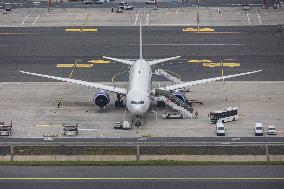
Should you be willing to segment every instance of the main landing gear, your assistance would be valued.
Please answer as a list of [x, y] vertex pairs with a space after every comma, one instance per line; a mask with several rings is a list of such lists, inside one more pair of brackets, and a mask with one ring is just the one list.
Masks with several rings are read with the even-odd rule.
[[119, 94], [117, 94], [117, 100], [115, 102], [115, 107], [123, 107], [124, 106], [123, 101], [121, 98], [121, 95]]

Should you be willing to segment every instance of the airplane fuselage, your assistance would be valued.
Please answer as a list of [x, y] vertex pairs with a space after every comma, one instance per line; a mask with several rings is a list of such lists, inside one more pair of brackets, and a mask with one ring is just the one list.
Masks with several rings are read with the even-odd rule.
[[129, 75], [128, 92], [126, 96], [126, 106], [129, 112], [135, 115], [140, 116], [146, 113], [150, 106], [151, 98], [150, 100], [151, 86], [151, 82], [152, 72], [151, 67], [147, 61], [143, 59], [139, 59], [132, 65], [130, 71]]

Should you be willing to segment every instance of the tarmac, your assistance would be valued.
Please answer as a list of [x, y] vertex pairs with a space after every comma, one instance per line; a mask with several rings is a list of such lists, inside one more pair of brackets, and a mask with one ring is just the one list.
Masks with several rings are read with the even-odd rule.
[[[282, 26], [283, 22], [283, 8], [266, 10], [255, 7], [248, 11], [244, 11], [241, 7], [220, 7], [220, 14], [217, 7], [193, 7], [173, 8], [153, 10], [153, 8], [136, 8], [132, 11], [125, 11], [121, 14], [110, 12], [109, 8], [71, 8], [65, 7], [51, 10], [44, 8], [18, 8], [1, 15], [0, 20], [1, 25], [0, 56], [1, 69], [0, 74], [1, 83], [0, 87], [1, 121], [8, 123], [12, 120], [14, 127], [13, 137], [29, 138], [37, 138], [47, 134], [52, 134], [62, 137], [62, 124], [72, 124], [79, 123], [79, 137], [112, 138], [134, 138], [149, 134], [156, 137], [208, 137], [215, 136], [214, 126], [209, 123], [208, 112], [231, 106], [238, 106], [240, 110], [240, 117], [238, 121], [226, 124], [228, 137], [246, 137], [253, 136], [253, 127], [256, 122], [262, 122], [267, 130], [267, 125], [275, 125], [279, 131], [278, 136], [283, 136], [282, 122], [283, 106], [283, 42]], [[226, 87], [220, 82], [194, 87], [187, 98], [202, 101], [204, 105], [194, 105], [195, 109], [199, 112], [198, 119], [185, 120], [164, 120], [160, 117], [164, 111], [153, 105], [142, 121], [144, 126], [129, 131], [113, 130], [114, 123], [130, 117], [125, 109], [117, 109], [113, 107], [115, 95], [111, 94], [111, 104], [105, 111], [98, 111], [96, 106], [91, 101], [97, 90], [55, 82], [22, 74], [18, 70], [68, 77], [74, 65], [75, 60], [80, 59], [79, 63], [72, 78], [77, 79], [107, 83], [113, 81], [118, 85], [125, 85], [127, 80], [127, 74], [120, 74], [127, 70], [127, 66], [106, 61], [101, 58], [105, 55], [121, 58], [136, 59], [138, 55], [138, 26], [141, 18], [143, 24], [144, 50], [146, 59], [154, 59], [180, 55], [182, 58], [157, 67], [173, 72], [184, 81], [188, 81], [219, 76], [223, 68], [225, 75], [262, 69], [263, 72], [226, 82]], [[157, 81], [154, 85], [164, 84], [165, 79], [155, 76], [152, 80]], [[64, 99], [59, 108], [57, 106], [59, 98]]]
[[[125, 189], [136, 188], [153, 188], [157, 189], [172, 188], [186, 188], [191, 187], [199, 189], [203, 188], [218, 189], [234, 188], [247, 189], [256, 189], [273, 188], [278, 189], [283, 188], [283, 166], [279, 165], [202, 165], [198, 166], [106, 166], [99, 166], [95, 167], [91, 166], [29, 166], [0, 166], [0, 184], [5, 186], [5, 188], [19, 188], [23, 189], [28, 188], [70, 188], [70, 184], [74, 188], [121, 188]], [[25, 176], [23, 178], [23, 172]]]
[[[254, 136], [253, 128], [256, 122], [262, 122], [265, 129], [264, 137], [267, 136], [267, 131], [268, 125], [275, 125], [277, 129], [278, 133], [276, 137], [284, 136], [284, 132], [283, 121], [284, 105], [282, 100], [284, 97], [283, 81], [273, 82], [226, 81], [224, 90], [224, 82], [219, 82], [192, 87], [191, 91], [188, 95], [188, 99], [196, 99], [204, 103], [203, 105], [197, 104], [192, 105], [199, 113], [198, 118], [188, 119], [162, 120], [163, 108], [157, 108], [154, 104], [142, 119], [142, 126], [138, 128], [134, 127], [133, 130], [115, 130], [113, 127], [116, 121], [127, 120], [131, 122], [131, 117], [127, 111], [123, 108], [114, 108], [115, 95], [110, 94], [110, 105], [104, 110], [100, 110], [93, 104], [92, 99], [97, 90], [95, 89], [55, 82], [40, 82], [30, 83], [15, 82], [1, 83], [0, 94], [1, 111], [0, 109], [1, 120], [7, 123], [13, 120], [14, 138], [40, 138], [44, 135], [53, 135], [59, 137], [64, 137], [62, 124], [75, 125], [76, 121], [79, 125], [79, 133], [78, 137], [83, 138], [88, 137], [93, 138], [139, 138], [144, 136], [161, 137], [215, 137], [215, 125], [210, 124], [210, 120], [208, 116], [209, 112], [221, 109], [225, 107], [234, 106], [238, 106], [240, 116], [239, 120], [225, 124], [227, 131], [226, 136], [231, 137], [247, 137]], [[59, 108], [57, 107], [59, 98], [62, 98], [62, 102]], [[120, 86], [125, 86], [125, 83], [115, 83]], [[165, 83], [155, 83], [156, 86], [166, 84]]]
[[253, 7], [249, 10], [243, 10], [241, 6], [235, 7], [190, 7], [168, 8], [155, 9], [151, 6], [149, 7], [139, 7], [132, 10], [125, 10], [121, 13], [111, 12], [111, 7], [105, 8], [56, 8], [49, 10], [46, 8], [17, 8], [6, 12], [2, 10], [0, 21], [0, 27], [55, 27], [70, 26], [68, 27], [80, 26], [84, 27], [91, 26], [138, 26], [141, 19], [142, 25], [151, 26], [233, 26], [242, 26], [265, 25], [276, 25], [283, 24], [283, 8], [275, 9], [262, 9], [259, 7]]

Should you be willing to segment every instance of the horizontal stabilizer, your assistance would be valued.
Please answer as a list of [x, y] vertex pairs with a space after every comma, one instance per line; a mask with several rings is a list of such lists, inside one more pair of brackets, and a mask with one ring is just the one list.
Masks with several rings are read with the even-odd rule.
[[177, 57], [172, 57], [168, 58], [155, 60], [151, 61], [147, 61], [150, 65], [154, 65], [160, 63], [172, 60], [179, 58], [181, 57], [179, 56], [175, 56]]
[[117, 62], [118, 62], [129, 65], [133, 65], [135, 63], [133, 61], [122, 59], [115, 58], [104, 56], [103, 57], [103, 58]]

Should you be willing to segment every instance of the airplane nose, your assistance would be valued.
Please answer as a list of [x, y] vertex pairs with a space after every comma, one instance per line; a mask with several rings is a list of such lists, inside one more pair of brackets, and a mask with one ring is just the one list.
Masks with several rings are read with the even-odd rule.
[[146, 112], [143, 111], [143, 107], [141, 106], [135, 106], [134, 108], [133, 106], [132, 113], [135, 115], [142, 115]]

